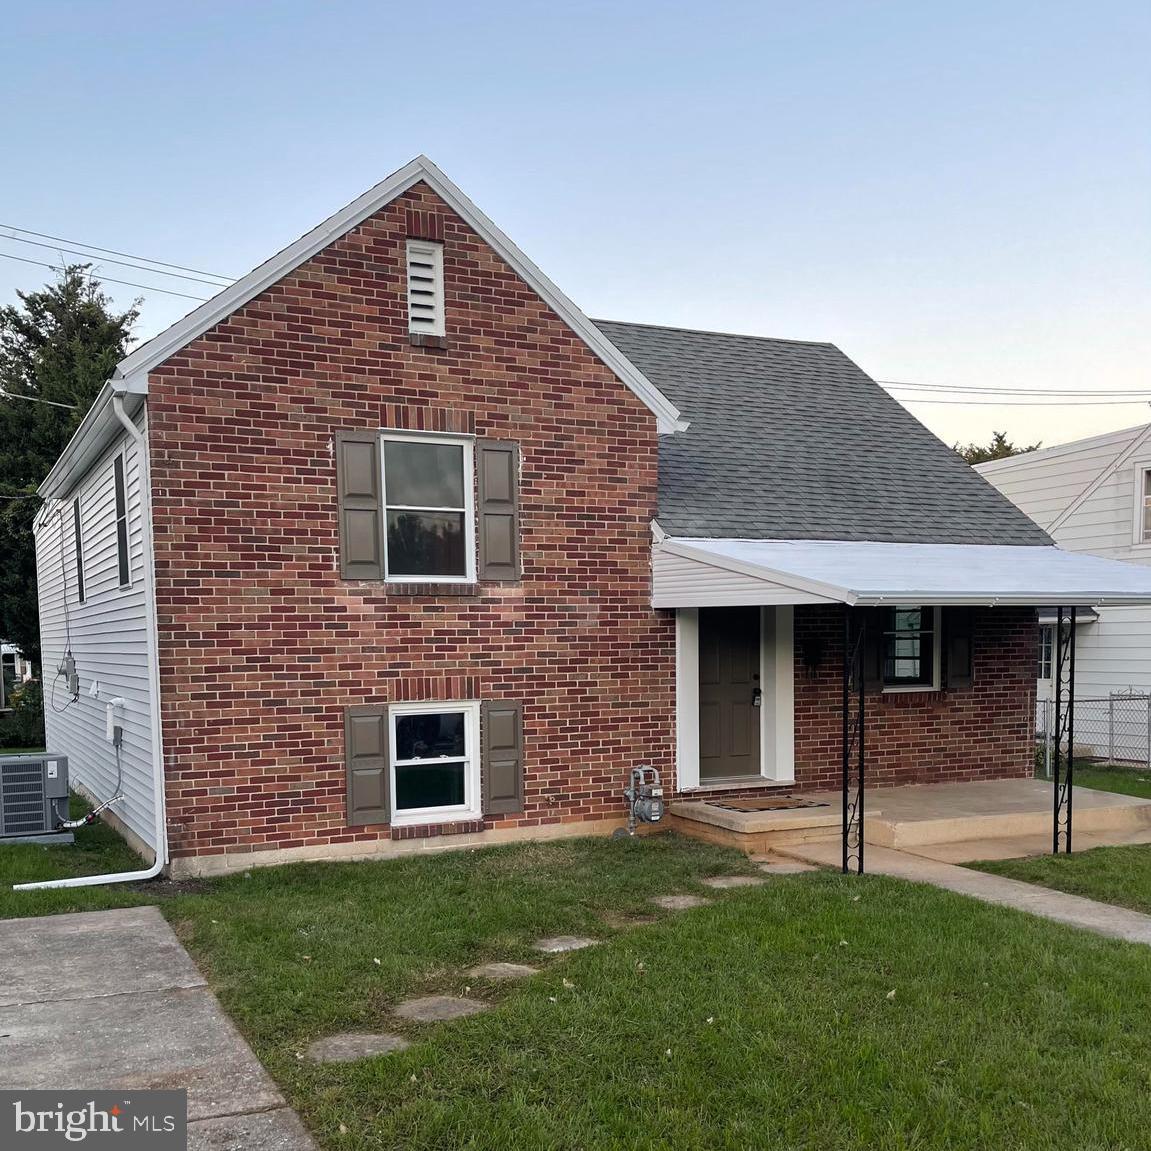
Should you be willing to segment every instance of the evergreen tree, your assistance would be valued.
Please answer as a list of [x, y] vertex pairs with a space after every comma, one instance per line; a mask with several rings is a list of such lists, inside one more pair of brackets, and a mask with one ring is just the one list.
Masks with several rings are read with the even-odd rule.
[[1041, 446], [1040, 441], [1028, 446], [1017, 446], [1007, 439], [1005, 432], [994, 432], [990, 443], [986, 445], [970, 443], [964, 447], [957, 443], [952, 447], [971, 465], [1009, 457], [1033, 451]]
[[119, 314], [88, 271], [90, 265], [78, 264], [63, 268], [57, 281], [36, 292], [17, 292], [19, 304], [0, 307], [0, 393], [0, 473], [0, 637], [15, 644], [38, 667], [40, 656], [33, 521], [42, 503], [35, 491], [83, 419], [99, 391], [125, 353], [138, 312], [135, 306]]

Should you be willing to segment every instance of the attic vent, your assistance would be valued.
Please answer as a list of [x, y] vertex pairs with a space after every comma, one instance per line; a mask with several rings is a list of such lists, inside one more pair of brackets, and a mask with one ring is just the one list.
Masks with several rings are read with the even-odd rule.
[[417, 240], [407, 240], [409, 331], [413, 334], [440, 336], [445, 335], [443, 291], [443, 253], [441, 244]]

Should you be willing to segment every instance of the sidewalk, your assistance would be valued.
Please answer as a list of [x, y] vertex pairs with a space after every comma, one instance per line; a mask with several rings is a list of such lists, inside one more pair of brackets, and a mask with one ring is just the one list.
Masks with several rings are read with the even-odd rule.
[[[1103, 935], [1131, 942], [1151, 944], [1151, 917], [1128, 909], [966, 868], [893, 849], [867, 844], [865, 848], [865, 871], [929, 884], [991, 903], [1009, 907]], [[837, 840], [812, 842], [777, 848], [776, 854], [827, 867], [840, 867], [842, 846]]]
[[150, 907], [0, 921], [0, 1089], [187, 1089], [190, 1148], [200, 1151], [315, 1151], [315, 1144], [221, 1007], [159, 911]]

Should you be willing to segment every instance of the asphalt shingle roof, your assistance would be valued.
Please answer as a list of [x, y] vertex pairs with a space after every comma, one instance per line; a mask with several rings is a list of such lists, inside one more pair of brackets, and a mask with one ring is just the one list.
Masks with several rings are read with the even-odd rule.
[[669, 535], [717, 538], [831, 539], [935, 543], [1050, 545], [1048, 535], [921, 424], [834, 345], [725, 334], [595, 320], [596, 325], [678, 407], [690, 426], [686, 432], [660, 438], [659, 523]]

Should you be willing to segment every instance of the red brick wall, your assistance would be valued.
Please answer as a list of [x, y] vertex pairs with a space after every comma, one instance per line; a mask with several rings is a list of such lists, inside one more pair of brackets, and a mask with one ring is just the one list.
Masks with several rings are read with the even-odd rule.
[[[928, 692], [873, 694], [866, 698], [866, 766], [868, 786], [1022, 777], [1033, 771], [1035, 696], [1038, 631], [1033, 608], [980, 608], [975, 613], [973, 685], [969, 688]], [[797, 786], [814, 788], [839, 787], [841, 774], [842, 710], [843, 608], [803, 605], [795, 609], [795, 765]], [[819, 664], [811, 671], [805, 666], [804, 648], [820, 650]]]
[[[649, 608], [649, 522], [655, 513], [657, 436], [654, 417], [473, 232], [423, 186], [419, 185], [164, 363], [150, 377], [158, 618], [171, 847], [175, 857], [310, 846], [388, 837], [389, 829], [346, 827], [342, 709], [353, 704], [416, 698], [524, 699], [526, 811], [484, 826], [527, 826], [621, 815], [624, 772], [638, 757], [670, 771], [673, 743], [674, 648], [672, 619]], [[522, 446], [522, 583], [483, 585], [477, 595], [423, 596], [338, 578], [333, 433], [340, 428], [457, 427]], [[448, 348], [411, 347], [407, 333], [404, 257], [409, 208], [424, 227], [443, 228]]]

